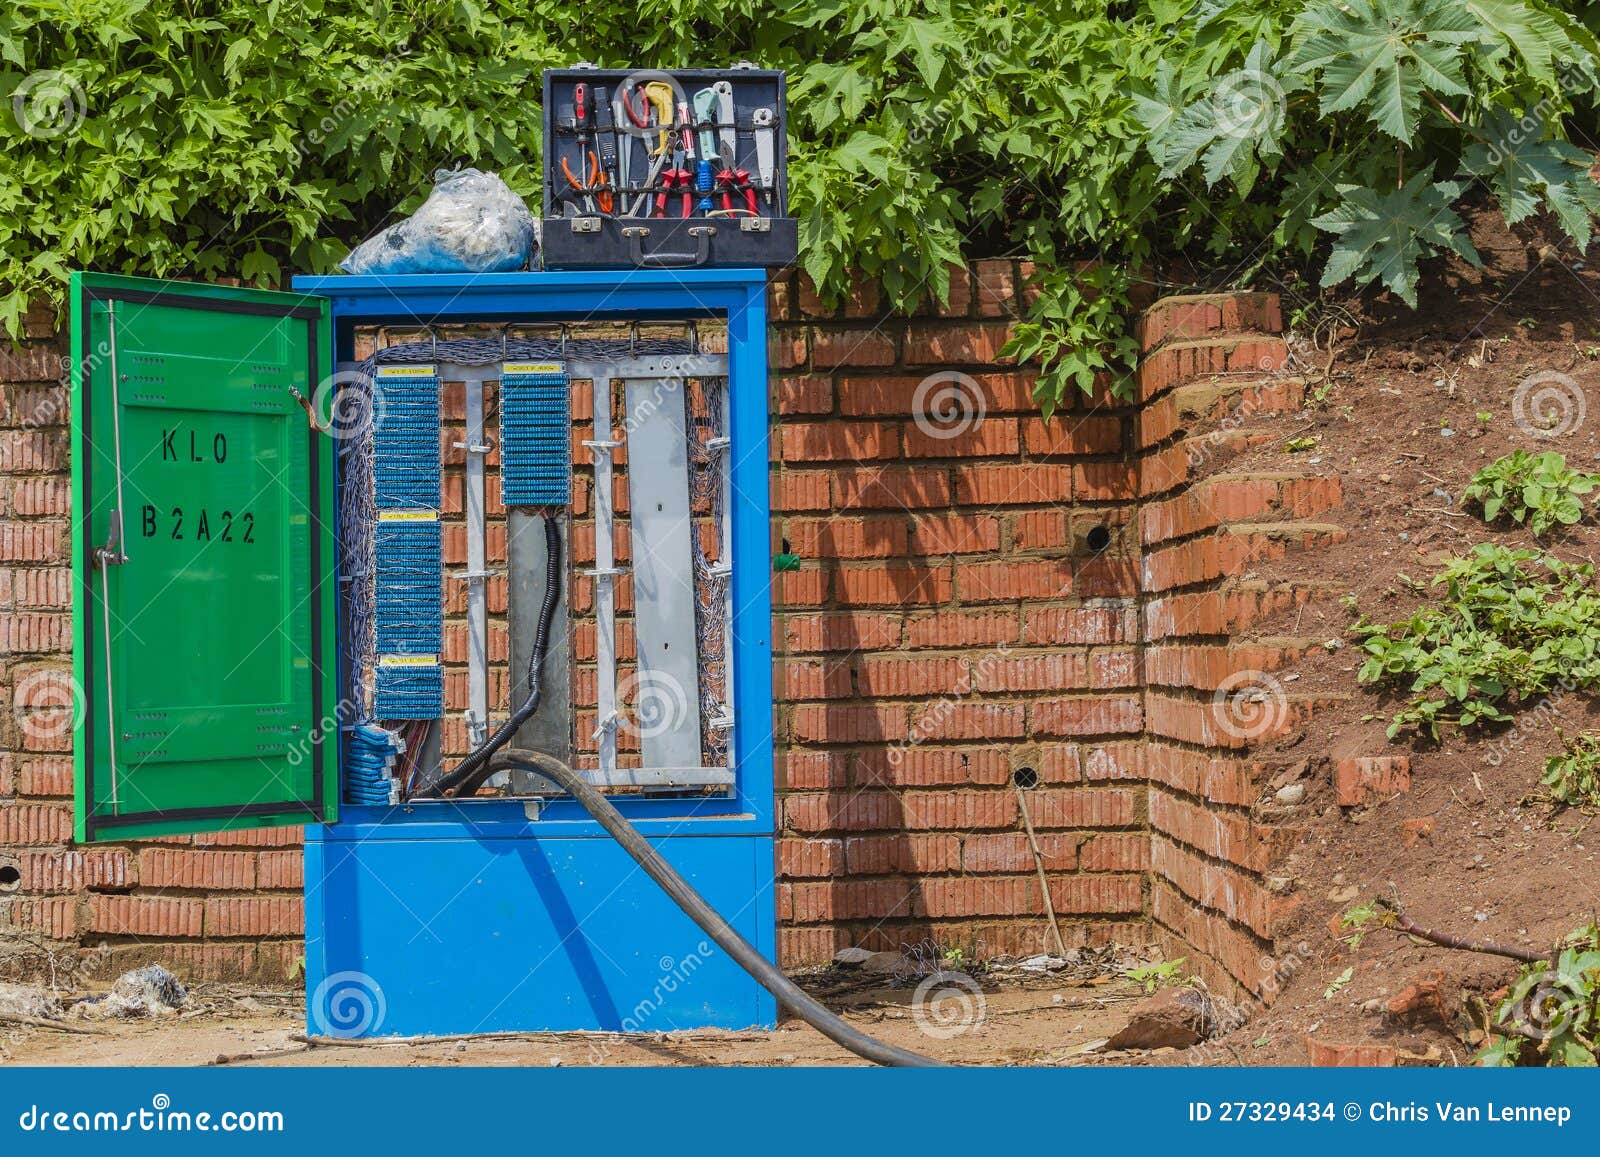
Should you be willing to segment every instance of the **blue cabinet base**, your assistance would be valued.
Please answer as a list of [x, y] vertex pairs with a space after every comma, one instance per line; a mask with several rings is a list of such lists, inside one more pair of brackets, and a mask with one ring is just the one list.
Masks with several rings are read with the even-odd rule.
[[[517, 835], [486, 835], [484, 825], [435, 823], [421, 825], [356, 822], [308, 829], [306, 852], [307, 1028], [311, 1035], [361, 1037], [574, 1030], [641, 1032], [774, 1025], [775, 1001], [695, 926], [607, 835], [530, 834], [541, 825], [525, 824]], [[746, 834], [682, 834], [652, 839], [659, 852], [736, 928], [771, 960], [775, 954], [772, 837]]]

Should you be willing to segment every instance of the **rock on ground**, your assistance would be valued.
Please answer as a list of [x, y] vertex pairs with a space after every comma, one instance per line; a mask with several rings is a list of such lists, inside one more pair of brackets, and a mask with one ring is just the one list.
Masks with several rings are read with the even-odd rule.
[[1188, 1048], [1207, 1038], [1215, 1029], [1219, 1020], [1218, 1011], [1213, 1000], [1197, 988], [1182, 986], [1162, 990], [1135, 1006], [1126, 1025], [1106, 1042], [1105, 1050]]

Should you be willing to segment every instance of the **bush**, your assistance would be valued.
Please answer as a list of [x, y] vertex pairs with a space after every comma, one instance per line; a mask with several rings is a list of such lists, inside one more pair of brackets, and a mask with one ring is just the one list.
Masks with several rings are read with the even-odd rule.
[[[948, 292], [948, 267], [971, 253], [1018, 255], [1044, 269], [1011, 350], [1046, 363], [1038, 398], [1045, 405], [1130, 366], [1134, 350], [1123, 319], [1132, 273], [1176, 253], [1238, 269], [1238, 280], [1318, 261], [1323, 286], [1377, 282], [1414, 303], [1420, 260], [1446, 252], [1477, 260], [1454, 208], [1469, 181], [1487, 186], [1512, 224], [1545, 210], [1581, 246], [1600, 201], [1585, 154], [1566, 142], [1569, 118], [1593, 117], [1600, 65], [1592, 6], [1539, 0], [1047, 0], [1015, 5], [929, 0], [757, 0], [741, 7], [690, 0], [570, 5], [547, 0], [12, 0], [0, 16], [0, 86], [35, 131], [0, 110], [0, 324], [15, 334], [24, 304], [39, 296], [57, 301], [69, 266], [274, 284], [286, 269], [324, 271], [391, 211], [415, 208], [435, 167], [462, 163], [499, 171], [524, 196], [537, 193], [539, 70], [584, 58], [605, 66], [671, 67], [746, 59], [790, 70], [793, 209], [802, 222], [803, 266], [830, 300], [845, 294], [856, 272], [879, 282], [894, 306]], [[1086, 277], [1073, 257], [1100, 261]]]
[[1463, 495], [1463, 500], [1477, 505], [1488, 523], [1504, 515], [1520, 525], [1526, 523], [1537, 538], [1558, 526], [1572, 525], [1581, 521], [1584, 511], [1582, 499], [1600, 485], [1600, 474], [1582, 473], [1568, 468], [1565, 456], [1553, 451], [1535, 455], [1516, 451], [1475, 472]]
[[1433, 582], [1446, 588], [1442, 602], [1421, 607], [1406, 620], [1383, 625], [1362, 618], [1352, 629], [1368, 657], [1357, 673], [1360, 683], [1382, 685], [1403, 684], [1408, 702], [1390, 720], [1389, 737], [1413, 726], [1437, 740], [1441, 724], [1470, 725], [1511, 720], [1508, 709], [1556, 691], [1593, 688], [1600, 683], [1600, 595], [1595, 590], [1591, 565], [1566, 563], [1538, 552], [1481, 544], [1468, 556], [1449, 561]]

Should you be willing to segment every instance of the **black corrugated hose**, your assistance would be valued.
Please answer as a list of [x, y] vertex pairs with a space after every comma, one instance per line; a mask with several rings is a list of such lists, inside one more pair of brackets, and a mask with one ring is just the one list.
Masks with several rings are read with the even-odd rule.
[[496, 770], [515, 767], [536, 773], [554, 781], [580, 804], [699, 927], [778, 1000], [783, 1007], [847, 1050], [879, 1065], [910, 1067], [943, 1066], [943, 1062], [878, 1040], [858, 1030], [811, 997], [748, 942], [689, 885], [593, 785], [563, 761], [543, 753], [511, 749], [500, 753], [490, 761]]
[[494, 772], [487, 762], [537, 711], [542, 693], [542, 667], [562, 585], [562, 548], [559, 516], [546, 512], [544, 519], [547, 553], [547, 566], [545, 590], [527, 673], [528, 695], [523, 703], [494, 734], [433, 786], [430, 791], [439, 795], [472, 795]]

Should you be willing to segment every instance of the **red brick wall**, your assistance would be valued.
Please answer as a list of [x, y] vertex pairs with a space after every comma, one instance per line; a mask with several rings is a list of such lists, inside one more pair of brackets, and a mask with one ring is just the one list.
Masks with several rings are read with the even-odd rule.
[[[1017, 768], [1034, 769], [1039, 785], [1025, 794], [1047, 863], [1052, 899], [1068, 941], [1145, 939], [1145, 796], [1135, 772], [1142, 713], [1136, 634], [1138, 589], [1130, 408], [1078, 399], [1046, 424], [1032, 395], [1036, 375], [998, 357], [1019, 299], [1019, 268], [992, 260], [956, 277], [950, 309], [910, 318], [888, 318], [864, 295], [837, 312], [824, 311], [800, 283], [782, 281], [775, 290], [774, 379], [779, 424], [773, 475], [774, 533], [804, 559], [799, 571], [779, 576], [778, 615], [780, 951], [787, 963], [825, 959], [841, 946], [895, 947], [927, 937], [982, 953], [1045, 948], [1039, 885], [1011, 781]], [[1111, 545], [1096, 553], [1085, 542], [1096, 526], [1110, 531]], [[947, 411], [935, 400], [941, 385], [951, 389]]]
[[[1080, 398], [1046, 424], [1031, 396], [1035, 375], [999, 358], [1027, 271], [1006, 260], [956, 272], [950, 308], [889, 317], [867, 293], [830, 312], [792, 275], [773, 285], [773, 543], [801, 556], [800, 570], [775, 576], [781, 955], [787, 964], [823, 959], [846, 943], [888, 948], [928, 937], [981, 954], [1044, 948], [1040, 889], [1011, 782], [1020, 768], [1038, 779], [1024, 794], [1046, 860], [1051, 898], [1069, 943], [1166, 938], [1220, 966], [1268, 941], [1257, 909], [1221, 898], [1238, 875], [1259, 882], [1274, 835], [1249, 824], [1249, 777], [1237, 759], [1216, 751], [1205, 718], [1212, 652], [1253, 609], [1210, 587], [1236, 562], [1207, 512], [1232, 512], [1231, 502], [1292, 502], [1289, 493], [1219, 495], [1185, 506], [1187, 429], [1172, 386], [1209, 369], [1245, 371], [1280, 353], [1274, 300], [1246, 296], [1200, 307], [1157, 305], [1143, 324], [1149, 356], [1136, 404]], [[70, 668], [66, 399], [48, 318], [33, 317], [24, 351], [0, 350], [0, 690], [29, 700], [0, 716], [0, 868], [17, 867], [22, 886], [0, 894], [0, 970], [76, 945], [110, 945], [115, 963], [156, 958], [202, 975], [249, 973], [280, 979], [300, 950], [300, 836], [296, 829], [78, 850], [70, 847], [70, 712], [39, 711], [39, 671]], [[1089, 532], [1104, 529], [1108, 545], [1091, 550]]]

